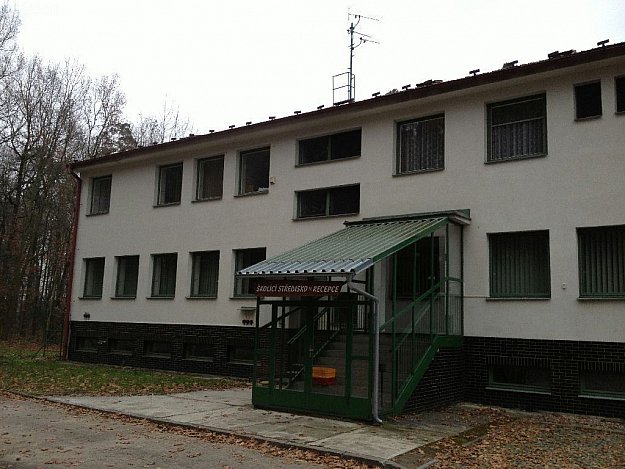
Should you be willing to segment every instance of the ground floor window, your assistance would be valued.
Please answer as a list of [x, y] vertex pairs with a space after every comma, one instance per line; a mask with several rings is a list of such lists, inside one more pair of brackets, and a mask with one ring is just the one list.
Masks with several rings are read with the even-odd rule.
[[171, 343], [166, 341], [154, 340], [146, 340], [144, 343], [144, 356], [148, 357], [159, 358], [171, 358]]
[[585, 298], [600, 297], [610, 297], [625, 298], [625, 225], [584, 228], [578, 229], [579, 271], [580, 297]]
[[75, 347], [76, 351], [85, 352], [97, 352], [98, 348], [98, 340], [96, 337], [84, 336], [77, 336], [75, 340]]
[[498, 389], [524, 391], [529, 392], [541, 392], [548, 393], [551, 389], [551, 371], [547, 368], [539, 368], [523, 366], [507, 365], [491, 365], [489, 368], [489, 387]]
[[550, 289], [549, 232], [545, 231], [533, 231], [489, 234], [490, 276], [490, 296], [494, 298], [549, 298], [551, 293]]
[[252, 365], [254, 360], [254, 346], [245, 344], [229, 344], [228, 347], [228, 360], [230, 363], [243, 364], [247, 364]]
[[625, 373], [614, 371], [580, 371], [580, 395], [592, 397], [601, 397], [619, 399], [625, 400]]
[[184, 355], [184, 359], [189, 360], [201, 361], [214, 362], [214, 345], [207, 343], [185, 343], [183, 349]]
[[132, 355], [134, 347], [134, 341], [130, 339], [114, 338], [108, 338], [108, 347], [109, 353], [117, 354], [122, 355]]

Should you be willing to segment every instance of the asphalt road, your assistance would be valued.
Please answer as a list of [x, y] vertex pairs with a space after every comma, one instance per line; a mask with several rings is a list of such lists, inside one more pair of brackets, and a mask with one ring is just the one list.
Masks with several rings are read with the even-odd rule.
[[262, 447], [257, 448], [228, 443], [223, 437], [207, 438], [188, 436], [180, 431], [174, 432], [163, 429], [154, 424], [103, 416], [96, 413], [75, 410], [52, 404], [34, 400], [9, 398], [0, 395], [0, 468], [123, 468], [127, 467], [150, 468], [226, 468], [319, 468], [325, 466], [297, 460], [297, 455], [285, 450], [283, 455], [274, 455], [263, 452]]

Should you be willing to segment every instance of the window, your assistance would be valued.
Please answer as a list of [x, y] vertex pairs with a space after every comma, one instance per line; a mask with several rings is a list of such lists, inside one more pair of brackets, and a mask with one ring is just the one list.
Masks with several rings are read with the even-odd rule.
[[230, 363], [241, 364], [253, 364], [254, 360], [254, 346], [247, 344], [229, 344], [228, 347], [228, 360]]
[[122, 298], [132, 298], [136, 297], [139, 265], [139, 255], [133, 256], [121, 256], [117, 257], [117, 272], [115, 296]]
[[198, 160], [197, 165], [197, 175], [196, 200], [203, 200], [218, 199], [222, 197], [223, 193], [223, 182], [224, 160], [224, 155]]
[[444, 154], [445, 124], [444, 115], [438, 115], [410, 121], [397, 123], [398, 145], [397, 174], [413, 172], [438, 170], [444, 168]]
[[598, 117], [602, 115], [601, 88], [600, 81], [581, 85], [575, 85], [575, 95], [576, 119], [583, 119], [587, 118]]
[[111, 187], [112, 178], [109, 174], [109, 176], [100, 177], [92, 179], [90, 209], [89, 214], [94, 215], [105, 214], [109, 212], [110, 205]]
[[546, 102], [546, 96], [543, 94], [534, 96], [497, 103], [489, 104], [487, 108], [487, 138], [488, 142], [487, 155], [487, 162], [497, 162], [520, 158], [547, 155]]
[[185, 343], [183, 348], [184, 354], [184, 358], [188, 360], [214, 362], [214, 348], [212, 344], [206, 343]]
[[600, 297], [608, 297], [625, 298], [625, 225], [584, 228], [578, 229], [579, 269], [580, 289], [580, 297], [585, 298]]
[[163, 297], [170, 298], [175, 296], [177, 261], [177, 253], [171, 253], [169, 254], [161, 254], [153, 255], [153, 267], [152, 288], [151, 293], [152, 297]]
[[549, 393], [551, 388], [551, 372], [549, 368], [538, 368], [521, 366], [505, 365], [491, 365], [489, 368], [489, 387], [507, 390], [515, 390], [520, 391]]
[[625, 76], [615, 78], [616, 100], [616, 112], [619, 113], [625, 112]]
[[109, 353], [121, 355], [132, 355], [134, 347], [134, 341], [130, 339], [108, 338]]
[[360, 156], [361, 152], [361, 129], [325, 136], [302, 140], [299, 143], [299, 164], [303, 165], [313, 163], [336, 160]]
[[183, 167], [183, 163], [171, 164], [173, 165], [162, 166], [159, 168], [157, 205], [162, 205], [179, 204], [181, 200], [182, 177]]
[[75, 344], [75, 350], [81, 352], [97, 352], [98, 348], [98, 339], [95, 337], [81, 336], [77, 336]]
[[494, 298], [550, 298], [550, 288], [549, 235], [548, 231], [531, 231], [524, 232], [489, 234], [490, 262], [490, 296]]
[[269, 147], [242, 152], [240, 154], [240, 170], [239, 195], [254, 193], [267, 192], [269, 187], [269, 175], [270, 153]]
[[[235, 250], [235, 273], [245, 268], [253, 265], [266, 259], [266, 248], [253, 248], [251, 249], [247, 249]], [[256, 280], [249, 278], [237, 278], [235, 280], [235, 286], [234, 297], [247, 297], [255, 295]]]
[[592, 371], [582, 371], [580, 373], [580, 394], [583, 396], [625, 399], [625, 373], [616, 370]]
[[[418, 297], [428, 291], [432, 286], [440, 281], [440, 269], [439, 254], [440, 238], [427, 236], [404, 248], [396, 254], [395, 259], [397, 269], [395, 294], [397, 298], [405, 299]], [[391, 277], [391, 283], [396, 280]]]
[[190, 297], [216, 297], [217, 293], [219, 266], [219, 251], [204, 251], [191, 253], [192, 261], [192, 267], [191, 288]]
[[105, 258], [100, 257], [98, 258], [93, 258], [85, 259], [85, 279], [83, 295], [84, 298], [102, 298], [104, 272], [105, 262]]
[[360, 194], [359, 185], [345, 186], [297, 192], [297, 218], [321, 217], [326, 216], [336, 215], [355, 214], [359, 212], [360, 206]]
[[144, 343], [144, 354], [146, 357], [161, 358], [171, 358], [171, 344], [170, 342], [155, 340], [146, 340]]

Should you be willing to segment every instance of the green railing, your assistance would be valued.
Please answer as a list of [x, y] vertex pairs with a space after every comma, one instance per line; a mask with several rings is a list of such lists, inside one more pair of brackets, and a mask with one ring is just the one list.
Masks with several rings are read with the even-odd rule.
[[395, 301], [396, 309], [391, 318], [380, 327], [381, 351], [381, 363], [385, 364], [381, 384], [382, 410], [386, 413], [398, 413], [403, 406], [434, 356], [436, 349], [435, 345], [440, 337], [459, 337], [463, 335], [462, 282], [455, 278], [444, 278], [412, 301], [406, 301], [404, 305]]

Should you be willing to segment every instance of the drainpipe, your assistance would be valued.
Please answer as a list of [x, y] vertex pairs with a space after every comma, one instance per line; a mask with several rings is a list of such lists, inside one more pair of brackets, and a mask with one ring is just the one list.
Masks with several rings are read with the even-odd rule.
[[373, 388], [372, 392], [373, 396], [372, 409], [372, 416], [374, 421], [379, 424], [383, 423], [378, 414], [379, 388], [379, 338], [378, 311], [379, 299], [375, 296], [359, 288], [359, 287], [352, 283], [353, 276], [348, 279], [347, 283], [347, 287], [373, 301], [374, 305], [373, 312], [373, 321], [375, 329], [374, 344], [374, 361]]
[[70, 262], [66, 295], [65, 314], [62, 344], [63, 344], [62, 355], [63, 359], [68, 360], [68, 354], [70, 327], [70, 318], [72, 295], [73, 278], [74, 272], [77, 237], [77, 233], [79, 218], [80, 204], [82, 185], [82, 179], [67, 165], [68, 171], [76, 181], [76, 185], [74, 207], [73, 219], [72, 236], [70, 246]]

